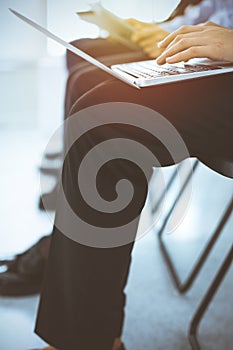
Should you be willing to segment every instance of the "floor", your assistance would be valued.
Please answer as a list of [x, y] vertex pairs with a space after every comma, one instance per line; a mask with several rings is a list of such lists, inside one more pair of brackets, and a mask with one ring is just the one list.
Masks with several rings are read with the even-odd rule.
[[[16, 253], [22, 252], [36, 241], [44, 234], [48, 234], [51, 230], [52, 224], [46, 214], [41, 212], [37, 209], [38, 199], [38, 195], [40, 192], [40, 181], [38, 169], [40, 163], [44, 140], [35, 130], [21, 131], [4, 131], [2, 130], [0, 134], [1, 152], [1, 180], [0, 184], [1, 198], [0, 243], [0, 254], [1, 258]], [[38, 301], [38, 296], [26, 298], [0, 298], [0, 350], [15, 350], [32, 349], [45, 344], [33, 333], [35, 317]]]
[[[133, 258], [127, 288], [127, 298], [126, 317], [123, 338], [128, 350], [190, 350], [187, 338], [187, 330], [190, 319], [194, 311], [220, 264], [232, 241], [233, 218], [230, 219], [202, 271], [189, 292], [184, 295], [179, 295], [174, 287], [163, 259], [158, 243], [157, 232], [166, 210], [170, 206], [177, 189], [177, 185], [175, 181], [167, 196], [159, 218], [151, 215], [151, 209], [159, 191], [156, 187], [156, 174], [151, 183], [150, 195], [142, 217], [139, 229], [141, 233], [145, 232], [145, 227], [151, 226], [149, 232], [136, 242], [133, 254]], [[1, 195], [0, 246], [0, 257], [9, 255], [23, 251], [43, 235], [51, 231], [52, 223], [45, 213], [40, 212], [37, 207], [40, 190], [40, 182], [38, 168], [46, 141], [35, 129], [30, 130], [0, 130], [1, 179], [0, 186]], [[179, 272], [180, 276], [185, 277], [197, 255], [211, 234], [233, 193], [233, 186], [232, 181], [212, 172], [204, 166], [199, 166], [193, 178], [193, 184], [191, 200], [185, 215], [178, 227], [169, 234], [165, 234], [166, 241]], [[0, 298], [0, 350], [27, 350], [43, 346], [44, 342], [33, 333], [38, 297], [23, 298]], [[203, 350], [232, 350], [233, 318], [232, 308], [233, 304], [233, 269], [231, 268], [204, 318], [199, 331], [199, 337]], [[164, 170], [164, 175], [167, 180], [173, 170], [169, 168]]]

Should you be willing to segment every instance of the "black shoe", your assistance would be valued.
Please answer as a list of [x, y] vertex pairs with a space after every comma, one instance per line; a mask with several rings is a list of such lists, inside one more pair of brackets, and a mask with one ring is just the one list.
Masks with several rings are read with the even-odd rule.
[[1, 270], [5, 269], [5, 271], [0, 274], [0, 296], [24, 296], [36, 294], [40, 292], [43, 280], [45, 268], [48, 252], [49, 247], [50, 239], [49, 237], [44, 237], [25, 252], [21, 254], [17, 255], [11, 260], [4, 260], [0, 261]]

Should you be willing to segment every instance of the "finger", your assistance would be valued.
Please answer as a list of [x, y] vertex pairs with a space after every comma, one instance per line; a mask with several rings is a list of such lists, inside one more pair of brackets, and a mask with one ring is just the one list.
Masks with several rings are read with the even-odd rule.
[[210, 56], [210, 52], [211, 48], [207, 46], [195, 46], [197, 47], [192, 47], [187, 49], [172, 56], [166, 58], [166, 62], [172, 64], [184, 61], [187, 61], [193, 58], [211, 58]]
[[139, 42], [137, 43], [143, 48], [149, 47], [153, 47], [157, 46], [156, 44], [156, 40], [155, 42], [154, 38], [147, 38], [143, 40], [142, 40]]
[[155, 49], [146, 49], [144, 50], [147, 55], [151, 58], [157, 58], [161, 53], [161, 49], [157, 48], [153, 48]]
[[138, 40], [138, 44], [142, 47], [148, 47], [146, 46], [156, 47], [156, 48], [158, 47], [157, 42], [163, 38], [162, 33], [156, 33], [158, 34], [148, 37], [147, 37], [139, 41]]
[[155, 47], [156, 45], [156, 49], [158, 47], [157, 43], [163, 39], [166, 35], [166, 34], [162, 32], [157, 32], [159, 33], [154, 33], [151, 35], [147, 35], [139, 40], [135, 41], [134, 39], [134, 43], [135, 42], [142, 47], [151, 46]]
[[213, 22], [208, 21], [208, 22], [203, 23], [196, 25], [185, 25], [179, 28], [175, 31], [171, 33], [166, 37], [159, 43], [158, 44], [159, 47], [166, 47], [177, 35], [184, 34], [192, 33], [197, 32], [201, 32], [206, 30], [206, 27], [223, 27]]
[[136, 25], [135, 24], [135, 20], [132, 18], [128, 18], [124, 20], [126, 23], [132, 26]]
[[[194, 32], [196, 33], [190, 32], [192, 33], [181, 34], [177, 35], [174, 39], [174, 40], [170, 42], [168, 46], [165, 49], [167, 50], [168, 49], [179, 42], [186, 40], [190, 38], [190, 39], [195, 37], [196, 38], [201, 38], [203, 37], [203, 33], [201, 32]], [[160, 47], [160, 45], [157, 46]]]
[[154, 28], [141, 28], [137, 30], [133, 33], [131, 40], [135, 42], [140, 42], [138, 41], [144, 40], [144, 39], [149, 37], [155, 35], [156, 31], [156, 29]]
[[170, 43], [171, 42], [179, 35], [184, 34], [195, 32], [204, 31], [203, 26], [197, 25], [193, 26], [183, 26], [177, 30], [173, 32], [166, 37], [159, 43], [158, 44], [159, 47], [163, 48], [167, 47]]
[[200, 46], [202, 46], [206, 44], [204, 39], [200, 38], [190, 38], [186, 39], [183, 39], [181, 40], [177, 43], [166, 49], [158, 59], [157, 62], [159, 64], [164, 64], [166, 61], [167, 57], [169, 57], [173, 56], [178, 53], [193, 47]]
[[209, 21], [206, 22], [199, 25], [205, 26], [209, 26], [220, 27], [224, 28], [222, 26], [213, 22]]
[[143, 40], [149, 37], [153, 37], [152, 36], [156, 38], [156, 40], [161, 40], [169, 33], [154, 24], [147, 27], [145, 27], [145, 26], [136, 30], [132, 36], [132, 40], [137, 41]]
[[125, 19], [125, 22], [129, 25], [137, 29], [138, 28], [140, 28], [143, 24], [144, 23], [133, 18], [127, 18], [129, 19]]

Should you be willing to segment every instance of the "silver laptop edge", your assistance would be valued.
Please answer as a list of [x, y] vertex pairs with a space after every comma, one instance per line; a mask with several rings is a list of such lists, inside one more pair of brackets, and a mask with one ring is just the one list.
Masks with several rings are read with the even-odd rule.
[[[123, 65], [119, 64], [118, 65], [114, 65], [110, 68], [114, 71], [126, 79], [138, 85], [136, 86], [142, 87], [146, 87], [160, 85], [169, 83], [182, 81], [187, 80], [194, 79], [216, 75], [233, 72], [233, 64], [229, 67], [225, 67], [221, 64], [217, 65], [221, 68], [217, 69], [217, 68], [213, 70], [188, 73], [166, 76], [159, 77], [153, 78], [136, 78], [132, 75], [130, 73], [126, 72], [121, 68]], [[129, 65], [131, 64], [127, 62], [124, 66]], [[214, 60], [213, 63], [214, 65]]]
[[[204, 77], [226, 73], [233, 72], [233, 64], [229, 67], [224, 67], [223, 63], [218, 65], [221, 69], [217, 69], [205, 71], [199, 71], [190, 73], [180, 74], [176, 74], [172, 75], [153, 78], [138, 78], [124, 71], [121, 64], [114, 65], [110, 68], [107, 66], [81, 50], [70, 44], [38, 24], [14, 10], [9, 8], [10, 11], [19, 18], [33, 27], [48, 37], [52, 39], [60, 44], [70, 51], [74, 53], [88, 62], [99, 68], [114, 77], [118, 79], [135, 88], [140, 89], [140, 87], [152, 86], [175, 82], [191, 79]], [[155, 60], [154, 62], [155, 66], [156, 66]], [[215, 62], [212, 63], [215, 64]]]
[[103, 64], [99, 61], [72, 45], [68, 43], [54, 34], [38, 24], [30, 19], [26, 17], [14, 10], [10, 8], [9, 9], [10, 11], [19, 18], [23, 21], [27, 23], [48, 37], [52, 39], [60, 44], [70, 51], [74, 53], [88, 62], [92, 64], [111, 75], [118, 79], [135, 88], [139, 89], [139, 85], [138, 87], [135, 82], [130, 81], [121, 76], [110, 68]]

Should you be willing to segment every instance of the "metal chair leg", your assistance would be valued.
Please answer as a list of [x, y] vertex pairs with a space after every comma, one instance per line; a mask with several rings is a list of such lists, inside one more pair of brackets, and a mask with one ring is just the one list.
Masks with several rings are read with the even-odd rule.
[[[167, 223], [177, 203], [181, 197], [183, 193], [191, 179], [196, 170], [199, 163], [199, 162], [200, 161], [196, 160], [193, 165], [193, 167], [189, 174], [188, 175], [184, 183], [175, 199], [175, 200], [172, 206], [166, 216], [163, 222], [163, 224], [158, 234], [159, 238], [161, 238], [162, 234]], [[175, 177], [175, 175], [172, 180], [172, 182], [174, 181]]]
[[[192, 170], [188, 175], [185, 182], [184, 183], [175, 199], [175, 200], [172, 206], [166, 216], [163, 222], [163, 224], [159, 232], [158, 231], [158, 236], [160, 244], [161, 250], [165, 259], [165, 261], [167, 265], [172, 278], [175, 285], [180, 292], [182, 292], [181, 283], [180, 279], [170, 256], [164, 242], [163, 241], [162, 236], [167, 223], [177, 203], [181, 197], [198, 166], [199, 162], [200, 161], [196, 160], [193, 165], [193, 169]], [[173, 182], [176, 174], [174, 174], [171, 179], [172, 180], [169, 180]]]
[[[155, 205], [151, 210], [152, 214], [153, 214], [157, 211], [163, 200], [166, 193], [171, 187], [178, 174], [178, 170], [183, 166], [183, 162], [181, 162], [174, 171], [171, 177], [168, 182], [167, 186], [166, 187], [158, 199]], [[196, 159], [193, 164], [192, 170], [188, 175], [188, 182], [189, 182], [199, 162], [199, 161], [200, 160]], [[172, 212], [172, 210], [171, 209], [165, 219], [166, 220], [168, 220], [167, 216], [170, 216]], [[176, 203], [177, 201], [179, 194], [178, 195], [175, 200]], [[181, 189], [181, 191], [183, 190], [183, 186]], [[185, 190], [185, 186], [184, 188]]]
[[163, 241], [162, 236], [160, 236], [160, 243], [161, 249], [175, 285], [180, 293], [184, 293], [190, 288], [197, 276], [202, 267], [211, 251], [211, 250], [221, 233], [233, 209], [233, 198], [228, 206], [217, 227], [214, 233], [210, 239], [197, 260], [194, 264], [193, 268], [192, 268], [190, 273], [184, 282], [181, 282], [180, 277], [179, 277], [165, 244]]
[[225, 276], [233, 260], [233, 246], [232, 244], [231, 248], [225, 258], [215, 277], [212, 282], [203, 298], [202, 299], [190, 323], [190, 324], [188, 332], [188, 336], [191, 346], [193, 350], [200, 350], [200, 346], [197, 337], [197, 333], [198, 327], [210, 303], [219, 287]]
[[[160, 206], [163, 199], [166, 193], [171, 187], [171, 186], [173, 183], [177, 175], [177, 169], [175, 169], [166, 187], [160, 196], [155, 205], [152, 209], [151, 211], [153, 215], [156, 212]], [[179, 166], [181, 166], [180, 164]]]

